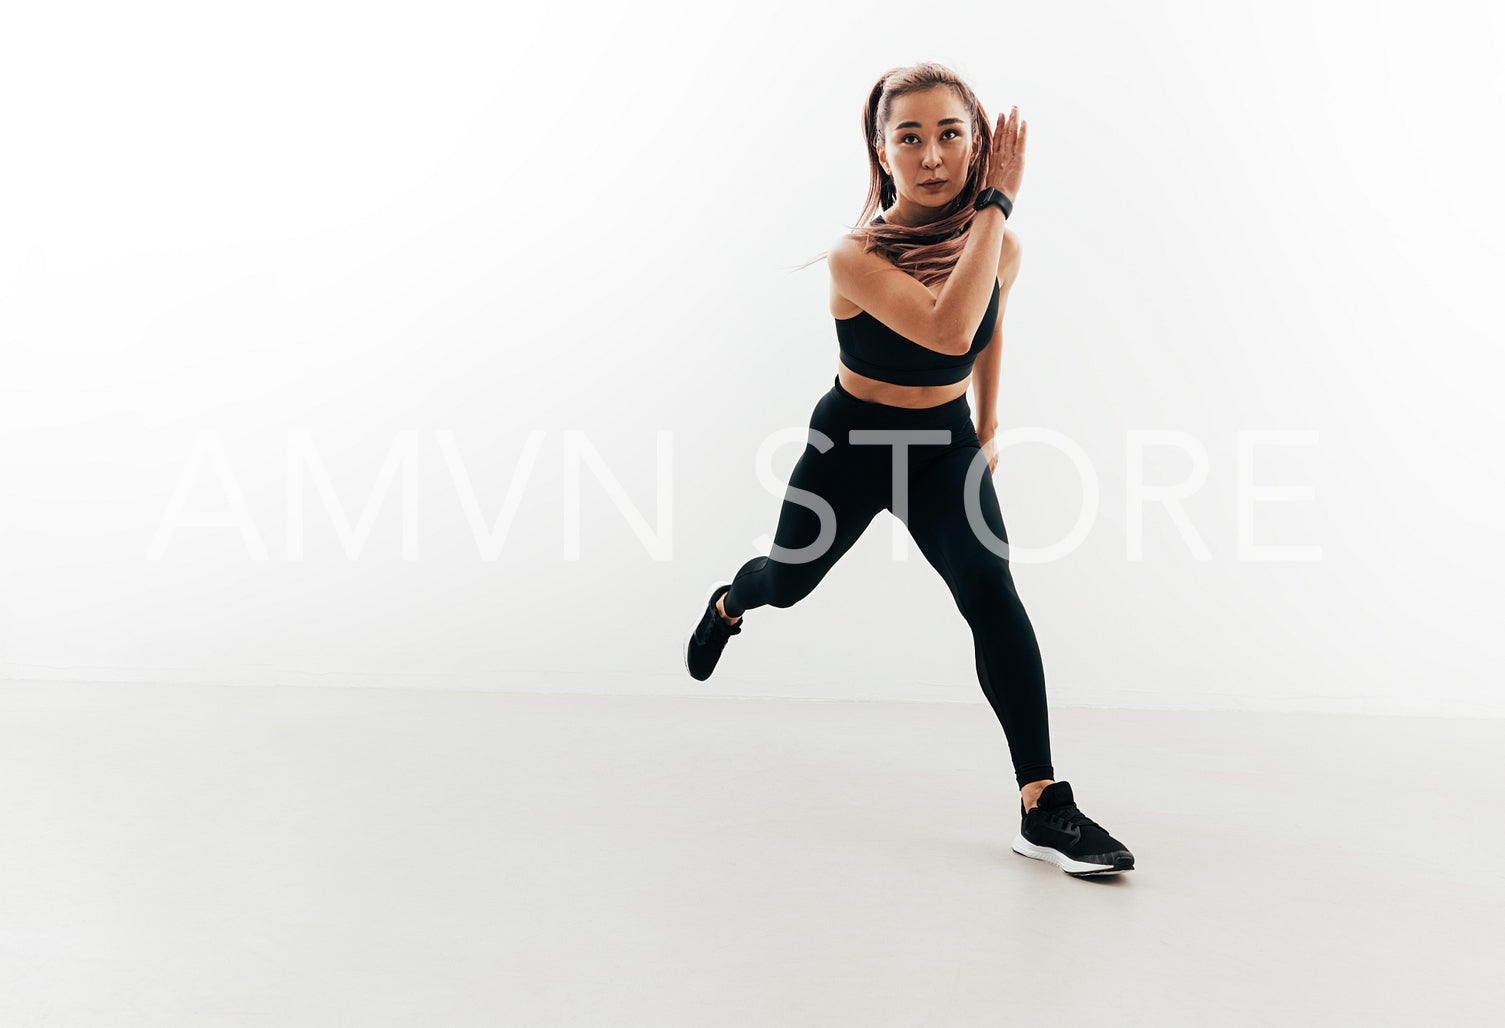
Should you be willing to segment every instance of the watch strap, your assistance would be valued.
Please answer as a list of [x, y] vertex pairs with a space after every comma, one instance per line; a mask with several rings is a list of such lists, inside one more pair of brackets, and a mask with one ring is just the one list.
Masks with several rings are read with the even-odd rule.
[[974, 203], [974, 208], [979, 211], [989, 204], [995, 204], [1002, 210], [1006, 220], [1012, 213], [1012, 203], [1002, 191], [991, 186], [979, 193]]

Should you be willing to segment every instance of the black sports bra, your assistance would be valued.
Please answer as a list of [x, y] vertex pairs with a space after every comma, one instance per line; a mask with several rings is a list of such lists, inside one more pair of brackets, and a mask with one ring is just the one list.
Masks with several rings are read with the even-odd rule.
[[[864, 310], [851, 318], [834, 318], [842, 362], [854, 371], [867, 377], [895, 384], [920, 386], [952, 384], [966, 379], [977, 356], [990, 342], [996, 324], [1000, 289], [995, 277], [992, 298], [968, 352], [961, 355], [947, 355], [923, 346], [903, 336]], [[882, 223], [879, 215], [874, 221]]]

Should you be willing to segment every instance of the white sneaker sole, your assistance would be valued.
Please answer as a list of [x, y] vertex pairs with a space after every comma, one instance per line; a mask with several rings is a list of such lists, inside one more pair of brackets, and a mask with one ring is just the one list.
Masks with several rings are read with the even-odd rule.
[[1025, 856], [1053, 863], [1067, 873], [1076, 876], [1117, 874], [1134, 868], [1118, 868], [1114, 866], [1077, 861], [1052, 848], [1039, 846], [1031, 843], [1021, 834], [1017, 834], [1013, 841], [1012, 847], [1013, 851]]
[[694, 638], [695, 631], [707, 607], [718, 590], [725, 586], [729, 586], [732, 582], [726, 581], [717, 581], [711, 585], [697, 613], [694, 625], [686, 637], [683, 649], [683, 660], [687, 673], [690, 671], [688, 657], [691, 644]]

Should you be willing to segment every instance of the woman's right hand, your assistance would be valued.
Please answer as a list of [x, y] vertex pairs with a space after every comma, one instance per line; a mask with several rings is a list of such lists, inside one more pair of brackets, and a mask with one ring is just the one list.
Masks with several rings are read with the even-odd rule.
[[1008, 196], [1011, 203], [1016, 200], [1022, 181], [1027, 123], [1017, 116], [1017, 104], [1009, 114], [1000, 116], [997, 129], [993, 132], [988, 172], [984, 183], [985, 187], [996, 188]]

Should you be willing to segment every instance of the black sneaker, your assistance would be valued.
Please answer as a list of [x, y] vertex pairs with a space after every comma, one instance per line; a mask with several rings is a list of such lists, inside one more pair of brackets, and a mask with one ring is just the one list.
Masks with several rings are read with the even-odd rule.
[[719, 597], [731, 588], [731, 582], [719, 582], [713, 585], [697, 624], [690, 634], [685, 645], [685, 664], [692, 678], [703, 681], [709, 678], [717, 663], [728, 638], [742, 632], [742, 619], [730, 625], [721, 616], [714, 606]]
[[1045, 786], [1035, 807], [1025, 811], [1021, 797], [1021, 828], [1012, 845], [1014, 851], [1026, 856], [1054, 863], [1069, 875], [1081, 877], [1120, 873], [1134, 868], [1133, 854], [1098, 824], [1083, 814], [1076, 805], [1068, 781], [1057, 781]]

